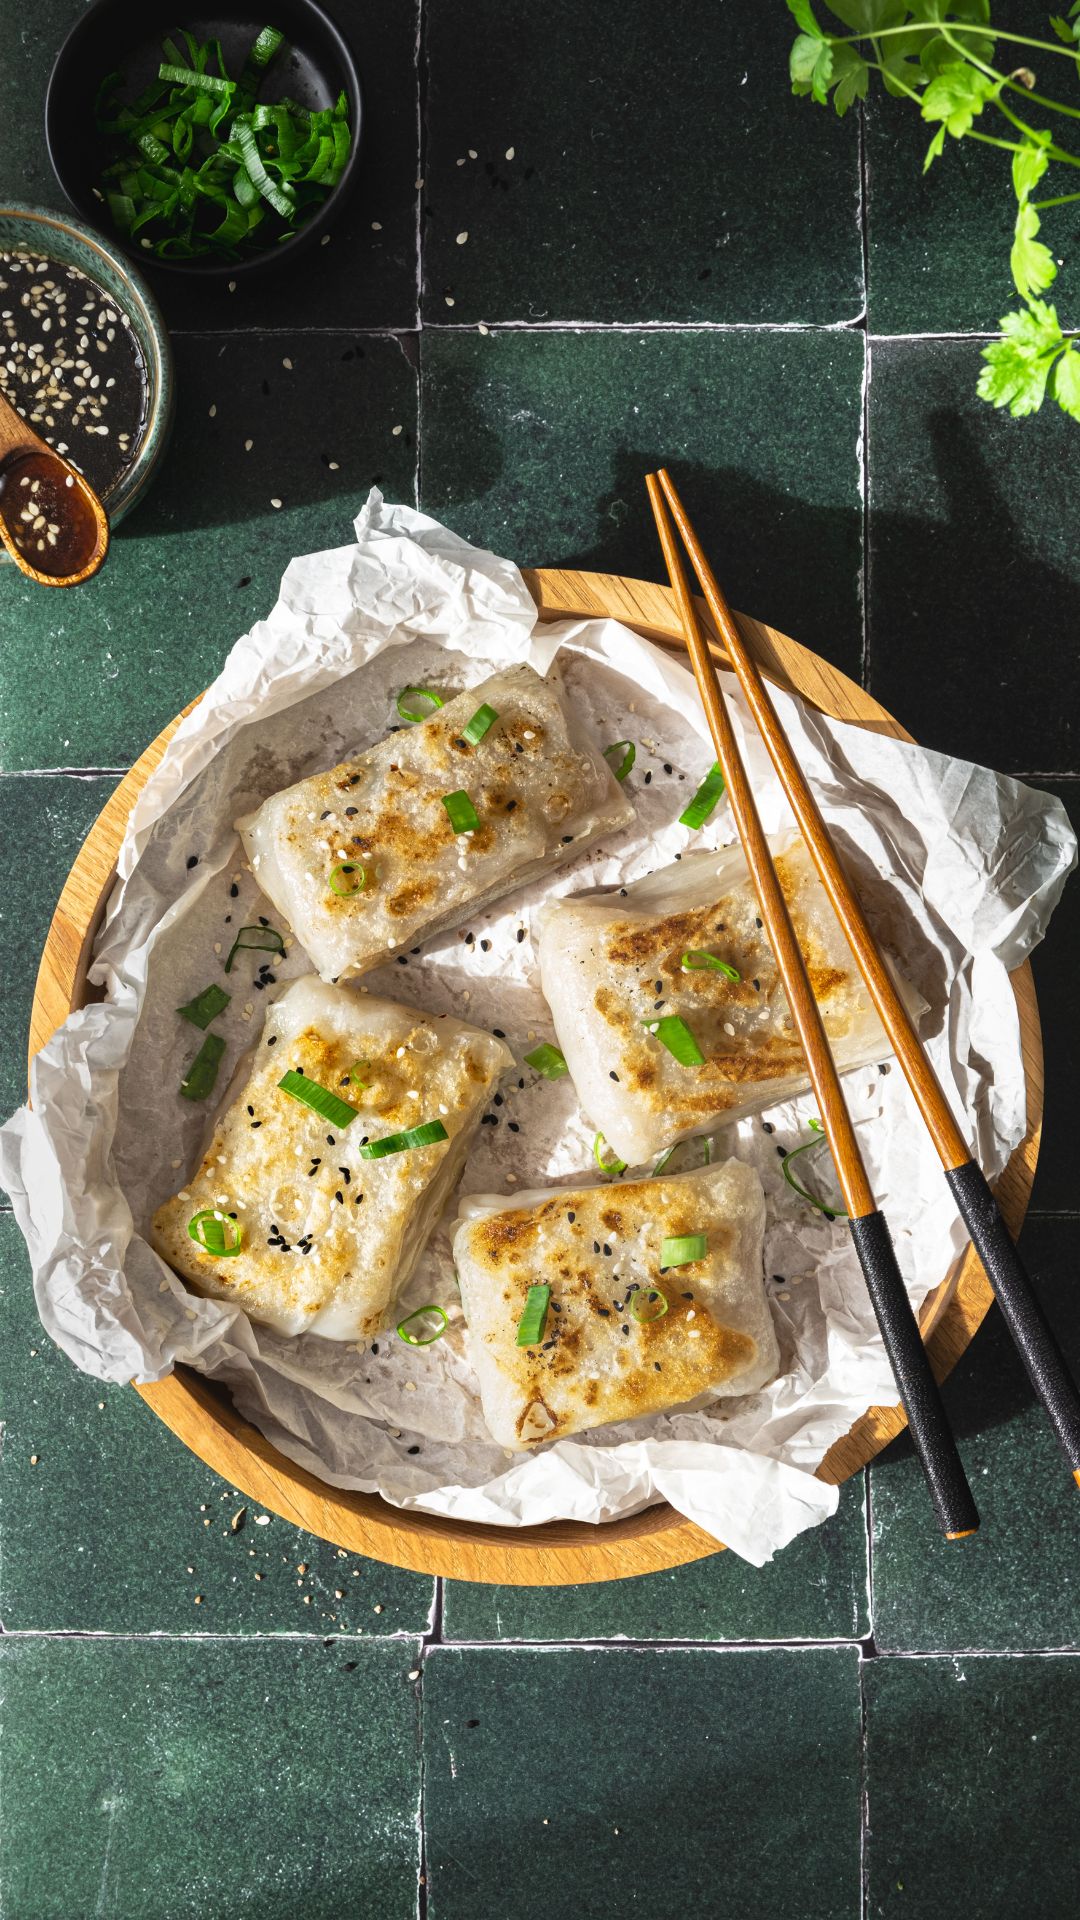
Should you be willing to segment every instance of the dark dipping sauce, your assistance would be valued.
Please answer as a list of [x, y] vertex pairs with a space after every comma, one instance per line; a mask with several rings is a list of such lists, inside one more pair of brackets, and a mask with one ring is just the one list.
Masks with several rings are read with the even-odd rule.
[[22, 418], [91, 483], [104, 500], [138, 455], [146, 420], [148, 394], [145, 362], [128, 317], [99, 285], [80, 270], [37, 253], [0, 249], [0, 390]]
[[15, 546], [38, 571], [64, 579], [85, 569], [95, 553], [99, 536], [97, 517], [81, 489], [48, 454], [33, 450], [12, 456], [0, 471], [0, 511]]

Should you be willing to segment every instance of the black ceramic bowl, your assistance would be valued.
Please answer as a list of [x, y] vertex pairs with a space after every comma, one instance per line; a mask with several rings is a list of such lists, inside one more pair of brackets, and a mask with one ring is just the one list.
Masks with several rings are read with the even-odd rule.
[[[291, 260], [324, 233], [341, 210], [357, 176], [362, 124], [362, 89], [352, 53], [336, 26], [314, 0], [243, 0], [207, 11], [195, 0], [189, 10], [181, 0], [95, 0], [62, 44], [50, 77], [45, 106], [46, 141], [56, 177], [77, 212], [129, 252], [142, 268], [214, 279], [231, 279], [270, 271]], [[294, 237], [224, 262], [212, 254], [192, 260], [162, 260], [113, 231], [106, 207], [94, 190], [110, 157], [107, 141], [96, 129], [95, 100], [102, 79], [116, 70], [125, 76], [125, 97], [134, 97], [157, 74], [163, 37], [185, 27], [200, 40], [219, 37], [230, 74], [238, 76], [255, 35], [268, 23], [283, 31], [287, 43], [269, 70], [259, 99], [268, 103], [287, 95], [312, 110], [331, 107], [343, 89], [348, 97], [352, 147], [339, 182]]]

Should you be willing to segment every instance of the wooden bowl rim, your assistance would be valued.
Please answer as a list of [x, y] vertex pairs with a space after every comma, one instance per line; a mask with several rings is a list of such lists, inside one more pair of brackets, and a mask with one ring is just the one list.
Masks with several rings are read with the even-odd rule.
[[[722, 1550], [717, 1540], [663, 1503], [600, 1525], [565, 1521], [532, 1528], [493, 1527], [391, 1506], [379, 1496], [332, 1488], [288, 1459], [239, 1415], [226, 1395], [190, 1369], [180, 1368], [162, 1381], [135, 1387], [148, 1406], [215, 1473], [262, 1508], [351, 1552], [430, 1575], [498, 1584], [560, 1585], [630, 1577], [684, 1564]], [[84, 1004], [87, 968], [130, 809], [183, 717], [181, 713], [162, 730], [111, 795], [80, 850], [58, 902], [42, 955], [31, 1014], [30, 1059], [73, 1009]], [[620, 576], [548, 569], [525, 572], [541, 620], [611, 615], [672, 651], [683, 650], [670, 590]], [[904, 740], [912, 737], [873, 697], [833, 666], [775, 629], [739, 614], [744, 635], [769, 678], [836, 716]], [[998, 1182], [998, 1197], [1011, 1232], [1018, 1233], [1030, 1196], [1042, 1130], [1042, 1049], [1037, 1004], [1030, 967], [1025, 963], [1012, 977], [1020, 1021], [1028, 1100], [1028, 1130]], [[971, 1246], [926, 1302], [920, 1319], [936, 1373], [944, 1378], [974, 1336], [994, 1296]], [[871, 1407], [829, 1451], [818, 1468], [819, 1478], [837, 1485], [869, 1462], [906, 1424], [901, 1407]]]

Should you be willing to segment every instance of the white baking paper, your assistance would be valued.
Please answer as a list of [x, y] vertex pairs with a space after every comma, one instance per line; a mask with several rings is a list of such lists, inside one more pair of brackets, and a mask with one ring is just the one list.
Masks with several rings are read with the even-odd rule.
[[[460, 689], [513, 659], [558, 666], [599, 743], [634, 739], [636, 826], [456, 930], [366, 977], [363, 987], [505, 1031], [517, 1058], [552, 1033], [538, 989], [529, 929], [539, 903], [554, 893], [636, 877], [694, 845], [721, 845], [734, 836], [726, 803], [698, 836], [676, 820], [713, 757], [691, 675], [674, 659], [610, 619], [541, 625], [517, 568], [374, 492], [355, 523], [355, 543], [292, 562], [271, 615], [235, 644], [217, 681], [179, 729], [133, 810], [91, 976], [106, 997], [72, 1016], [35, 1060], [29, 1106], [0, 1129], [0, 1169], [29, 1247], [42, 1324], [79, 1367], [103, 1380], [155, 1380], [183, 1361], [226, 1386], [238, 1406], [283, 1452], [334, 1485], [379, 1492], [392, 1504], [508, 1526], [570, 1518], [599, 1523], [664, 1499], [756, 1565], [836, 1508], [837, 1491], [812, 1477], [821, 1456], [867, 1406], [897, 1399], [846, 1227], [813, 1212], [782, 1183], [779, 1153], [807, 1137], [810, 1096], [717, 1132], [716, 1147], [757, 1165], [767, 1193], [766, 1282], [783, 1354], [780, 1378], [758, 1394], [607, 1428], [513, 1458], [491, 1443], [480, 1416], [449, 1256], [448, 1215], [411, 1282], [401, 1309], [440, 1300], [452, 1317], [447, 1336], [419, 1351], [390, 1335], [358, 1346], [276, 1336], [232, 1307], [190, 1295], [143, 1238], [155, 1205], [178, 1188], [198, 1153], [206, 1116], [174, 1093], [198, 1037], [174, 1011], [213, 978], [236, 928], [268, 908], [245, 868], [231, 821], [276, 789], [377, 740], [396, 719], [393, 696], [405, 683]], [[883, 940], [928, 1005], [922, 1028], [938, 1072], [991, 1178], [1024, 1133], [1024, 1078], [1010, 972], [1039, 941], [1076, 855], [1061, 804], [998, 774], [845, 725], [778, 695], [781, 716]], [[863, 1150], [915, 1304], [949, 1271], [966, 1238], [899, 1070], [884, 1065], [844, 1077]], [[550, 1084], [521, 1066], [468, 1161], [464, 1190], [496, 1192], [597, 1178], [590, 1128], [566, 1079]], [[262, 1024], [255, 955], [241, 957], [223, 1030], [231, 1067]], [[792, 826], [768, 761], [731, 686], [742, 741], [767, 831]], [[278, 981], [309, 969], [294, 945]]]

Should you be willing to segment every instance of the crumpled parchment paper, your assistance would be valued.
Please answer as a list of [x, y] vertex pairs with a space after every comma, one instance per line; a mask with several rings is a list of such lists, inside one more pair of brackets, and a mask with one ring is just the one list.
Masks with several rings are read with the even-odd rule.
[[[720, 846], [735, 836], [725, 802], [698, 836], [676, 820], [714, 756], [690, 672], [610, 619], [541, 625], [517, 568], [373, 492], [355, 523], [356, 543], [294, 560], [272, 613], [235, 644], [218, 679], [178, 731], [132, 812], [91, 974], [106, 998], [72, 1015], [34, 1062], [31, 1099], [0, 1131], [0, 1169], [31, 1254], [37, 1303], [45, 1329], [79, 1367], [106, 1381], [156, 1380], [182, 1361], [226, 1385], [238, 1406], [282, 1451], [333, 1485], [379, 1491], [390, 1503], [507, 1526], [569, 1518], [599, 1522], [664, 1499], [756, 1565], [835, 1509], [838, 1493], [812, 1476], [824, 1452], [866, 1407], [897, 1398], [845, 1224], [814, 1213], [782, 1183], [779, 1154], [806, 1138], [811, 1096], [717, 1131], [715, 1147], [757, 1165], [767, 1194], [766, 1280], [783, 1356], [779, 1379], [757, 1394], [607, 1428], [518, 1457], [495, 1447], [481, 1420], [449, 1255], [451, 1207], [402, 1299], [402, 1312], [435, 1299], [452, 1315], [447, 1336], [418, 1351], [390, 1335], [358, 1345], [278, 1337], [226, 1304], [190, 1295], [143, 1238], [155, 1205], [178, 1188], [198, 1152], [208, 1116], [174, 1092], [199, 1037], [174, 1011], [219, 973], [236, 928], [269, 909], [246, 870], [231, 820], [274, 790], [377, 740], [397, 720], [393, 697], [405, 683], [460, 689], [513, 659], [558, 666], [599, 742], [635, 739], [635, 826], [545, 880], [364, 978], [368, 989], [504, 1030], [517, 1058], [553, 1033], [538, 989], [529, 928], [539, 903], [553, 894], [639, 876], [693, 845]], [[928, 1006], [921, 1025], [936, 1068], [990, 1178], [1024, 1133], [1024, 1083], [1017, 1017], [1008, 975], [1039, 942], [1077, 851], [1061, 804], [998, 774], [824, 718], [792, 698], [777, 696], [782, 718], [884, 942]], [[845, 1075], [845, 1089], [914, 1304], [947, 1273], [967, 1238], [899, 1070], [886, 1064]], [[547, 1083], [522, 1065], [469, 1159], [463, 1190], [498, 1192], [599, 1178], [569, 1080]], [[232, 976], [221, 1087], [262, 1024], [263, 996], [252, 984], [261, 955], [241, 955]], [[737, 726], [768, 832], [793, 827], [767, 758], [732, 686]], [[310, 970], [295, 943], [278, 980]], [[824, 1153], [811, 1177], [829, 1181]]]

